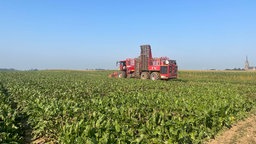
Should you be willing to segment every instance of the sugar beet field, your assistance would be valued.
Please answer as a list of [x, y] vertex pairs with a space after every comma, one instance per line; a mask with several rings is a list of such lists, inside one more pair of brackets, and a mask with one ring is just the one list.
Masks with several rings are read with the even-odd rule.
[[0, 72], [0, 143], [64, 143], [62, 144], [84, 143], [88, 144], [107, 143], [203, 143], [207, 140], [214, 137], [218, 132], [224, 128], [229, 128], [237, 121], [245, 117], [250, 111], [255, 109], [256, 95], [256, 72], [217, 72], [183, 71], [179, 72], [179, 79], [166, 81], [157, 81], [133, 79], [112, 79], [107, 77], [112, 71], [38, 71], [24, 72], [20, 72]]

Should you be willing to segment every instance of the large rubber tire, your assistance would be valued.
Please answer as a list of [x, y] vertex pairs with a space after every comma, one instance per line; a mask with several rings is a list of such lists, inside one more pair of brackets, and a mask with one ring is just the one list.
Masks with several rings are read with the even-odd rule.
[[158, 72], [152, 72], [150, 76], [150, 79], [153, 80], [159, 80], [160, 78], [160, 73]]
[[146, 80], [144, 79], [149, 79], [150, 75], [149, 72], [142, 72], [141, 75], [141, 79]]
[[118, 76], [118, 78], [126, 78], [126, 72], [124, 71], [119, 71]]
[[132, 78], [132, 74], [127, 74], [127, 78]]

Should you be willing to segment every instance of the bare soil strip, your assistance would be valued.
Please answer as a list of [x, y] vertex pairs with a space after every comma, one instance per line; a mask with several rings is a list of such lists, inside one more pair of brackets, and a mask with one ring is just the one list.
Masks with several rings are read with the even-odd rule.
[[234, 125], [233, 124], [232, 128], [225, 131], [214, 139], [209, 141], [208, 144], [256, 144], [256, 114], [250, 116], [244, 120], [240, 121]]

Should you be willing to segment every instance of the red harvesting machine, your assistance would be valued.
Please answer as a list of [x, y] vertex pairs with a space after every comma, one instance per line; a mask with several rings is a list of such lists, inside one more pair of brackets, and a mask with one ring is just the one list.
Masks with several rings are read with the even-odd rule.
[[141, 45], [140, 48], [141, 48], [141, 52], [139, 57], [137, 58], [127, 58], [126, 60], [118, 61], [117, 64], [119, 67], [119, 71], [113, 73], [109, 75], [109, 77], [124, 78], [132, 78], [149, 79], [153, 80], [166, 79], [170, 79], [177, 78], [177, 74], [178, 68], [177, 64], [175, 60], [172, 60], [167, 57], [153, 58], [152, 55], [151, 50], [151, 46], [149, 45]]

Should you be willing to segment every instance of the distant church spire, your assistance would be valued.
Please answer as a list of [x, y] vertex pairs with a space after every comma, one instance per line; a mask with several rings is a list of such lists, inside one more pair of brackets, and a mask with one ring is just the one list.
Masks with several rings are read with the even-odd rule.
[[243, 69], [248, 70], [249, 68], [249, 64], [248, 57], [246, 55], [245, 68]]

